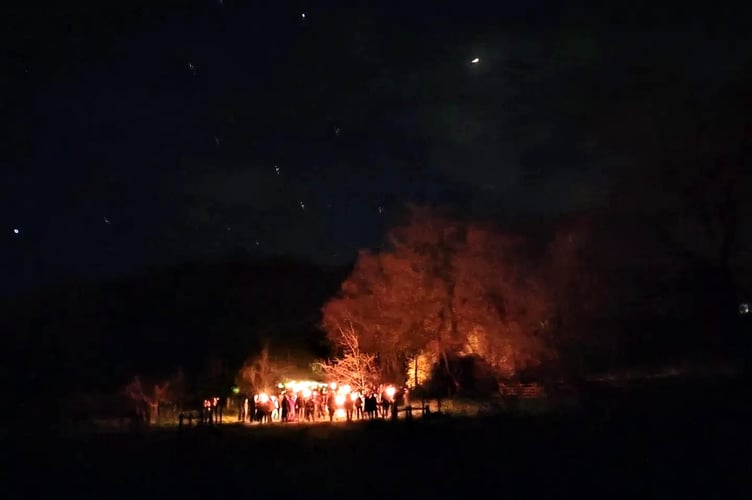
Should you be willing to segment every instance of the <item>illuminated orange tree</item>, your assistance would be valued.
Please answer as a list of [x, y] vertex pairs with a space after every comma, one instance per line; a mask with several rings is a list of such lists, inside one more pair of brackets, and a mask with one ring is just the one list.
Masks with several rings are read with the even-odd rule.
[[385, 376], [394, 382], [399, 375], [404, 380], [405, 361], [425, 354], [443, 366], [445, 372], [451, 376], [450, 358], [460, 355], [479, 356], [496, 369], [499, 377], [512, 377], [521, 370], [537, 365], [554, 354], [547, 339], [546, 326], [550, 308], [546, 293], [537, 276], [537, 269], [526, 261], [523, 240], [503, 236], [493, 228], [468, 224], [425, 209], [412, 208], [409, 222], [390, 232], [390, 249], [380, 253], [361, 252], [351, 275], [343, 283], [340, 296], [328, 302], [323, 309], [323, 326], [335, 345], [340, 335], [340, 325], [350, 324], [362, 350], [375, 355]]

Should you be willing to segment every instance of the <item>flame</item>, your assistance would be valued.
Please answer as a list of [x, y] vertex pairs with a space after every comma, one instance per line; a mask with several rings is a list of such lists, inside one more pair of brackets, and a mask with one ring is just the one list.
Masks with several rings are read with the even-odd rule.
[[393, 386], [388, 386], [385, 391], [389, 399], [393, 399], [396, 393], [396, 388]]

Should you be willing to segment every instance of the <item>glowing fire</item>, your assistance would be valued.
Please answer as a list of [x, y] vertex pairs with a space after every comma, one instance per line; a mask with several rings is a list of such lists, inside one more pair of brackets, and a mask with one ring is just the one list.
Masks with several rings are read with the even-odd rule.
[[393, 399], [396, 393], [396, 388], [393, 386], [388, 386], [385, 391], [387, 396], [389, 399]]
[[309, 381], [301, 381], [291, 380], [284, 384], [279, 384], [279, 388], [287, 390], [297, 394], [306, 390], [312, 391], [318, 388], [322, 385], [320, 382], [308, 380]]
[[340, 407], [344, 405], [346, 397], [344, 394], [337, 394], [335, 397], [335, 402], [338, 407]]
[[307, 399], [311, 397], [312, 393], [313, 392], [309, 389], [304, 389], [302, 392], [304, 398]]
[[270, 400], [269, 395], [265, 393], [261, 393], [260, 395], [259, 393], [259, 401], [262, 403], [266, 403]]

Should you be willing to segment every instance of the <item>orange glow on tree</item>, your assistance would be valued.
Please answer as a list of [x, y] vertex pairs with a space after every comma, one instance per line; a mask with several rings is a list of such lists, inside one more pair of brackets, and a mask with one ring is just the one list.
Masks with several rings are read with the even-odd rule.
[[[424, 209], [413, 209], [410, 220], [390, 233], [391, 249], [380, 253], [361, 252], [351, 274], [342, 285], [341, 295], [327, 303], [323, 309], [323, 326], [334, 346], [343, 346], [343, 331], [354, 337], [361, 354], [374, 354], [385, 377], [395, 380], [404, 375], [404, 361], [423, 355], [426, 362], [441, 362], [449, 373], [448, 356], [472, 354], [482, 357], [498, 371], [500, 377], [511, 377], [519, 371], [534, 366], [554, 356], [546, 329], [547, 322], [552, 310], [548, 291], [537, 266], [529, 259], [523, 239], [503, 234], [491, 226], [463, 223]], [[430, 373], [430, 368], [423, 366], [424, 373]]]

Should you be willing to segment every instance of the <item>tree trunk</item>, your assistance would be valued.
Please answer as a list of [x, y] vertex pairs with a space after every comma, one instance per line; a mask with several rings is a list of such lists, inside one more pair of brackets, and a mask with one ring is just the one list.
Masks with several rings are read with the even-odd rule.
[[[446, 350], [442, 350], [441, 354], [445, 371], [450, 378], [456, 392], [459, 387], [459, 383], [453, 373], [452, 373], [446, 352]], [[448, 396], [452, 396], [451, 390], [448, 390]]]
[[417, 388], [419, 379], [418, 376], [418, 355], [416, 355], [414, 359], [414, 387]]

